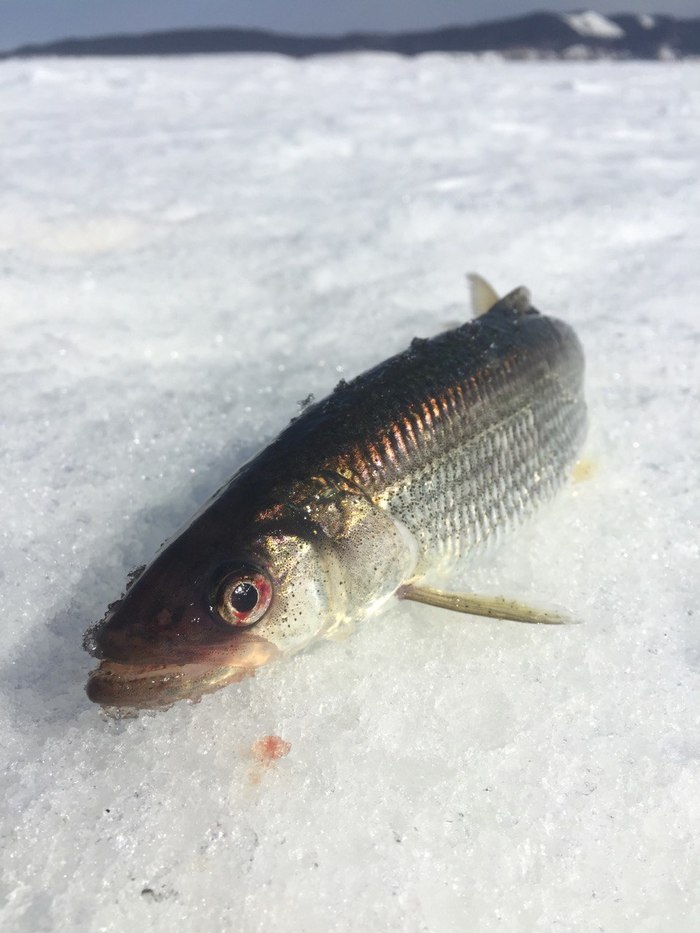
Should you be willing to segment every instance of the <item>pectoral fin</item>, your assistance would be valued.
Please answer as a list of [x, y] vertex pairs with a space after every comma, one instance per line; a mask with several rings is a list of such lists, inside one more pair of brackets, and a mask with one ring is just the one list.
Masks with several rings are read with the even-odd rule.
[[408, 584], [399, 588], [396, 595], [402, 599], [410, 600], [471, 615], [529, 623], [554, 624], [564, 624], [576, 621], [559, 612], [532, 607], [517, 601], [499, 597], [452, 593], [416, 584]]

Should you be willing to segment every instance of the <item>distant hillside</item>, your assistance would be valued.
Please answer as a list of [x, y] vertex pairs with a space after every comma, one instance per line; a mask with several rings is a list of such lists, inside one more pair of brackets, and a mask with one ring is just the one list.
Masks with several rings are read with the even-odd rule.
[[0, 59], [42, 56], [114, 56], [173, 55], [224, 53], [275, 53], [298, 58], [370, 50], [412, 56], [430, 52], [469, 53], [498, 52], [509, 58], [585, 58], [664, 59], [700, 56], [700, 18], [682, 20], [667, 15], [625, 14], [606, 16], [590, 11], [571, 14], [540, 13], [468, 26], [456, 26], [427, 31], [404, 33], [354, 33], [341, 36], [300, 36], [231, 28], [178, 30], [173, 31], [70, 39], [39, 45], [28, 45], [0, 54]]

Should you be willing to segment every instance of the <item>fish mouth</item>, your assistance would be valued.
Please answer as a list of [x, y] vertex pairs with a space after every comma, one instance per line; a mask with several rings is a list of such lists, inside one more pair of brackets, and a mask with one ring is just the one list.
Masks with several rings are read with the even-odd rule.
[[103, 660], [98, 667], [89, 674], [86, 690], [89, 699], [104, 707], [118, 710], [163, 709], [182, 699], [198, 700], [203, 695], [253, 675], [256, 669], [262, 666], [279, 653], [275, 647], [264, 639], [257, 639], [240, 658], [240, 651], [228, 660], [222, 652], [217, 652], [209, 659], [199, 659], [185, 663], [148, 664], [128, 663], [121, 661]]

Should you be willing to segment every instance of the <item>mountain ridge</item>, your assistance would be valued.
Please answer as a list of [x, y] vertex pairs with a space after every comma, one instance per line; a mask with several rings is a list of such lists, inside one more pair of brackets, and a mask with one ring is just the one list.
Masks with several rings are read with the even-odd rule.
[[335, 36], [285, 34], [262, 29], [216, 28], [175, 29], [143, 33], [126, 33], [84, 38], [71, 38], [45, 43], [24, 45], [0, 54], [0, 59], [58, 56], [74, 57], [97, 56], [108, 57], [156, 55], [275, 53], [297, 58], [367, 51], [386, 52], [410, 57], [431, 52], [478, 54], [494, 52], [509, 58], [559, 58], [674, 59], [700, 56], [700, 18], [682, 19], [667, 15], [623, 13], [606, 16], [590, 10], [564, 14], [541, 12], [469, 25], [458, 25], [406, 32], [357, 31]]

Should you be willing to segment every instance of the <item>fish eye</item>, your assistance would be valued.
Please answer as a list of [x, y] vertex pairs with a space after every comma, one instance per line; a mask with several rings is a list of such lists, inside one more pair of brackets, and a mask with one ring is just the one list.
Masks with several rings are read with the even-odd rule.
[[272, 596], [272, 587], [266, 575], [254, 568], [243, 566], [227, 575], [219, 585], [214, 602], [214, 607], [224, 622], [237, 627], [249, 627], [261, 619], [269, 606]]

